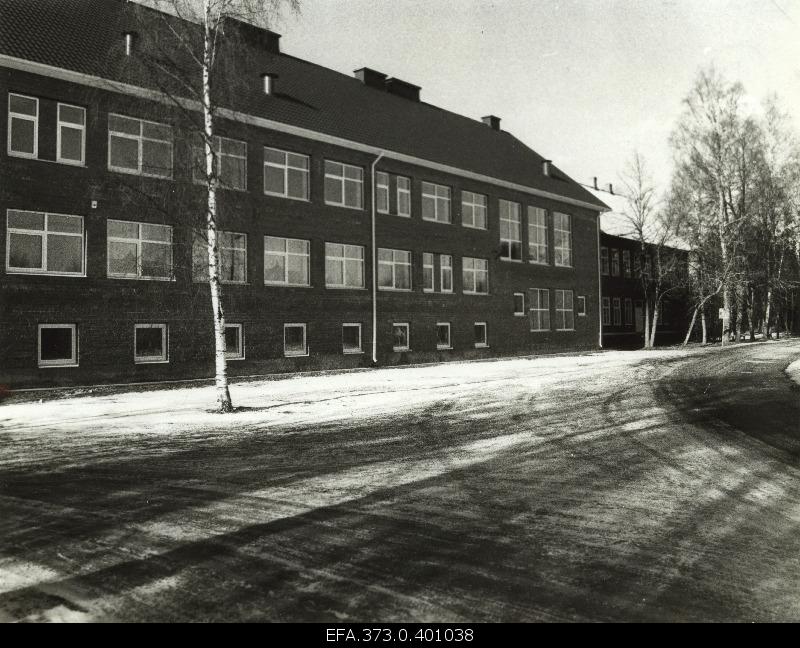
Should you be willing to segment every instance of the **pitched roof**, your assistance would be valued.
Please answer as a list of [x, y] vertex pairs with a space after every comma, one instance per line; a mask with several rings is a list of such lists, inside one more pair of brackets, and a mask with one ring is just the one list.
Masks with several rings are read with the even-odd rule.
[[[272, 53], [263, 48], [251, 48], [237, 63], [237, 73], [254, 79], [252, 84], [243, 84], [231, 108], [246, 113], [534, 188], [595, 205], [603, 211], [605, 204], [553, 165], [550, 177], [542, 173], [542, 157], [508, 132], [495, 130], [480, 122], [420, 101], [411, 100], [364, 84], [355, 78], [283, 53]], [[120, 80], [109, 63], [121, 46], [122, 34], [131, 25], [125, 0], [0, 0], [0, 53], [86, 74]], [[269, 97], [261, 91], [259, 75], [265, 71], [278, 74], [277, 92]]]

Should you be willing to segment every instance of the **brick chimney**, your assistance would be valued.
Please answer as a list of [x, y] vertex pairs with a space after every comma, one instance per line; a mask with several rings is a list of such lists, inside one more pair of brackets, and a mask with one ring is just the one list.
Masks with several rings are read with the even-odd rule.
[[382, 90], [386, 90], [386, 83], [387, 75], [369, 68], [364, 67], [354, 71], [354, 76], [365, 85], [371, 87]]
[[491, 128], [496, 131], [500, 131], [500, 125], [501, 119], [494, 115], [490, 115], [482, 117], [482, 122]]

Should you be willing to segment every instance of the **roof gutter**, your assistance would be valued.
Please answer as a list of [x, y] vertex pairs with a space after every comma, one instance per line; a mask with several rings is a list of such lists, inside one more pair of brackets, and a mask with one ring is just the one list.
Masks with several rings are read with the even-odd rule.
[[376, 166], [380, 160], [385, 156], [382, 150], [371, 165], [371, 268], [372, 278], [371, 286], [372, 326], [371, 330], [372, 334], [372, 364], [377, 366], [377, 261], [376, 236]]

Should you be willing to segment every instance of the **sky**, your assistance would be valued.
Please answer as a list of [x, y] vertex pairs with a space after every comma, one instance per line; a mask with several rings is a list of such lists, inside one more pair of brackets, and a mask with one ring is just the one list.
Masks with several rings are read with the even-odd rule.
[[728, 79], [742, 82], [755, 109], [768, 94], [777, 93], [800, 131], [800, 0], [301, 0], [301, 14], [285, 13], [272, 27], [282, 35], [281, 46], [284, 52], [348, 74], [364, 65], [420, 86], [422, 101], [477, 119], [492, 113], [502, 118], [501, 126], [580, 182], [617, 183], [634, 150], [642, 152], [658, 187], [668, 184], [672, 164], [668, 139], [699, 69], [714, 64]]

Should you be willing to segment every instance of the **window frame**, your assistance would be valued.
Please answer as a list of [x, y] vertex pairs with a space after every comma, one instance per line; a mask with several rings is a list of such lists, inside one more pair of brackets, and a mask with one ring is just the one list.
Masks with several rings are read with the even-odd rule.
[[[554, 266], [559, 267], [571, 268], [574, 267], [572, 228], [572, 215], [566, 213], [553, 211], [553, 230]], [[566, 217], [567, 229], [556, 228], [558, 217]], [[565, 236], [568, 246], [559, 246], [556, 231]], [[568, 253], [568, 263], [559, 262], [559, 252], [563, 253], [566, 249]]]
[[[382, 171], [376, 171], [375, 178], [375, 196], [376, 212], [382, 214], [390, 214], [390, 189], [391, 183], [389, 173]], [[381, 195], [385, 195], [385, 208], [381, 208]], [[381, 183], [382, 179], [385, 179], [385, 184]]]
[[[138, 221], [125, 221], [117, 219], [106, 219], [106, 234], [107, 278], [118, 279], [152, 281], [175, 281], [174, 262], [174, 239], [172, 226], [159, 223], [153, 223]], [[169, 277], [142, 275], [142, 243], [163, 245], [169, 248], [170, 268]], [[109, 252], [111, 241], [130, 244], [135, 241], [137, 248], [137, 275], [112, 273], [110, 267], [111, 257]], [[137, 239], [112, 236], [108, 233], [108, 225], [113, 222], [136, 224], [138, 229], [138, 235]], [[142, 225], [166, 228], [170, 231], [170, 242], [142, 239]]]
[[[555, 296], [556, 332], [566, 332], [575, 331], [574, 306], [574, 291], [567, 289], [555, 289]], [[558, 308], [558, 302], [559, 292], [562, 296], [562, 306], [567, 293], [570, 295], [571, 306], [568, 308]], [[564, 313], [564, 328], [559, 327], [559, 313]], [[570, 313], [571, 327], [566, 326], [567, 322], [566, 313]]]
[[[499, 201], [499, 216], [500, 232], [499, 236], [500, 244], [499, 260], [521, 263], [523, 260], [522, 237], [523, 231], [521, 208], [521, 204], [517, 202], [500, 198]], [[510, 238], [512, 229], [515, 224], [519, 230], [518, 239]], [[513, 243], [518, 244], [519, 254], [518, 258], [513, 256]], [[508, 228], [508, 236], [504, 238], [502, 230], [505, 223]], [[503, 247], [506, 243], [508, 247], [508, 257], [503, 254]], [[516, 221], [513, 220], [515, 215]]]
[[474, 348], [489, 348], [488, 335], [488, 327], [487, 322], [484, 321], [480, 322], [473, 322], [473, 336], [476, 327], [483, 327], [483, 342], [474, 341]]
[[[444, 294], [454, 294], [454, 270], [453, 255], [447, 254], [440, 254], [439, 257], [440, 270], [439, 274], [440, 282], [440, 292]], [[449, 289], [445, 289], [445, 284], [444, 277], [447, 270], [449, 273]], [[443, 259], [448, 259], [448, 265], [443, 265]]]
[[601, 321], [603, 326], [611, 326], [611, 301], [609, 297], [602, 297], [601, 304]]
[[[27, 210], [12, 209], [8, 208], [6, 212], [6, 253], [5, 268], [6, 274], [22, 274], [31, 275], [54, 276], [86, 277], [87, 253], [85, 217], [81, 215], [56, 213], [52, 212], [38, 212]], [[68, 217], [81, 219], [81, 235], [63, 232], [53, 232], [54, 235], [76, 237], [81, 236], [81, 269], [80, 273], [46, 270], [48, 246], [47, 242], [48, 236], [48, 222], [51, 215]], [[42, 263], [43, 267], [39, 269], [21, 268], [10, 266], [11, 254], [11, 233], [33, 236], [39, 236], [42, 240], [41, 245]], [[23, 228], [10, 228], [9, 223], [10, 212], [14, 212], [40, 214], [44, 216], [44, 230], [27, 230]]]
[[614, 297], [612, 300], [612, 306], [613, 326], [617, 327], [621, 327], [623, 322], [622, 315], [622, 301], [620, 297]]
[[[304, 202], [310, 202], [311, 198], [310, 175], [311, 177], [311, 161], [310, 156], [293, 151], [284, 150], [269, 146], [263, 145], [262, 150], [263, 161], [262, 168], [262, 190], [264, 195], [277, 197]], [[267, 190], [266, 173], [267, 166], [282, 170], [285, 190], [284, 193], [275, 192]], [[301, 172], [305, 175], [305, 197], [300, 197], [289, 195], [289, 169], [296, 171]], [[266, 152], [267, 150], [276, 152], [284, 155], [285, 162], [282, 166], [267, 160]], [[305, 158], [307, 164], [305, 168], [294, 166], [289, 163], [290, 155]]]
[[[377, 290], [403, 292], [413, 292], [413, 251], [390, 248], [378, 248], [377, 253], [377, 269], [378, 274], [377, 281]], [[408, 265], [409, 288], [397, 288], [397, 276], [396, 267], [399, 265]], [[380, 286], [380, 271], [381, 265], [387, 265], [388, 263], [391, 267], [392, 271], [392, 286]], [[380, 260], [380, 254], [381, 250], [391, 252], [392, 256], [392, 261]], [[397, 261], [396, 253], [408, 254], [408, 263]]]
[[406, 322], [392, 322], [392, 335], [394, 339], [394, 329], [397, 328], [404, 327], [406, 330], [406, 346], [396, 346], [393, 338], [392, 345], [393, 352], [408, 352], [411, 350], [410, 341], [410, 323]]
[[[299, 239], [290, 237], [267, 235], [263, 235], [263, 282], [265, 286], [280, 287], [297, 287], [306, 288], [311, 287], [311, 242], [307, 239]], [[267, 268], [266, 260], [268, 255], [278, 255], [279, 253], [267, 249], [267, 239], [276, 239], [284, 241], [284, 249], [283, 253], [284, 263], [284, 281], [275, 281], [267, 280], [266, 274]], [[307, 283], [289, 283], [289, 256], [304, 256], [306, 259], [306, 269]], [[306, 244], [306, 253], [303, 255], [293, 252], [289, 252], [289, 241], [299, 241]]]
[[[284, 357], [308, 357], [310, 354], [307, 332], [307, 323], [290, 322], [292, 323], [284, 323], [283, 330], [283, 345]], [[301, 328], [303, 331], [303, 342], [304, 350], [302, 353], [298, 352], [288, 352], [286, 346], [286, 332], [288, 328]]]
[[[362, 290], [366, 288], [366, 247], [362, 245], [325, 241], [325, 285], [326, 289], [337, 289]], [[361, 285], [357, 286], [347, 284], [347, 274], [346, 270], [348, 262], [356, 262], [360, 262], [361, 268]], [[342, 272], [343, 284], [334, 284], [328, 283], [328, 265], [329, 259], [342, 264]], [[342, 257], [329, 255], [329, 246], [335, 245], [342, 246]], [[348, 248], [353, 248], [358, 249], [362, 252], [360, 258], [347, 256]]]
[[[442, 224], [452, 224], [452, 188], [449, 186], [435, 183], [428, 181], [423, 181], [421, 190], [422, 206], [422, 220], [428, 222], [434, 222]], [[426, 217], [425, 210], [426, 198], [433, 201], [434, 210], [433, 214], [433, 218]], [[440, 218], [439, 209], [439, 203], [440, 199], [446, 201], [446, 220]], [[440, 190], [444, 190], [446, 195], [440, 196]], [[433, 193], [426, 193], [426, 189], [430, 190], [433, 187]]]
[[[107, 166], [108, 170], [114, 172], [166, 180], [172, 180], [174, 176], [174, 133], [171, 125], [121, 114], [108, 112]], [[144, 148], [143, 144], [144, 140], [169, 144], [170, 152], [170, 162], [169, 175], [143, 172], [143, 154]], [[119, 138], [132, 140], [137, 142], [138, 150], [138, 170], [134, 171], [128, 168], [112, 166], [111, 149], [112, 134]], [[139, 122], [139, 136], [111, 130], [111, 117], [117, 117], [128, 120]], [[162, 140], [143, 136], [143, 124], [150, 124], [170, 129], [171, 136], [169, 140]]]
[[225, 329], [234, 328], [238, 330], [238, 337], [239, 348], [238, 352], [231, 352], [226, 347], [225, 354], [225, 358], [228, 360], [242, 360], [246, 359], [245, 352], [245, 344], [244, 327], [242, 323], [225, 323]]
[[[58, 368], [79, 367], [79, 341], [77, 324], [52, 323], [40, 324], [37, 325], [37, 367], [42, 369], [51, 368]], [[69, 359], [47, 360], [42, 360], [42, 333], [43, 329], [67, 329], [71, 330], [72, 355]]]
[[[360, 355], [364, 353], [363, 345], [362, 324], [359, 322], [344, 322], [342, 325], [342, 353], [345, 355]], [[344, 329], [347, 328], [357, 328], [358, 332], [358, 339], [359, 341], [358, 350], [347, 350], [344, 346]]]
[[[412, 214], [412, 204], [411, 200], [412, 196], [412, 182], [410, 177], [399, 175], [395, 177], [396, 187], [396, 196], [397, 204], [396, 215], [400, 217], [410, 218]], [[408, 210], [405, 212], [401, 211], [401, 207], [402, 203], [401, 198], [401, 194], [407, 197]], [[407, 182], [407, 188], [401, 188], [401, 181]]]
[[[550, 265], [549, 257], [550, 245], [550, 240], [548, 222], [548, 210], [543, 208], [529, 205], [527, 208], [528, 216], [528, 251], [529, 263], [537, 265]], [[544, 236], [544, 242], [533, 241], [533, 234], [543, 232]], [[543, 220], [541, 225], [532, 218], [532, 215], [541, 216]], [[532, 253], [532, 250], [536, 250], [536, 259]], [[542, 255], [545, 260], [540, 260]], [[539, 253], [543, 251], [543, 255]]]
[[[218, 238], [219, 270], [221, 275], [224, 275], [223, 268], [223, 260], [222, 251], [225, 250], [236, 252], [244, 251], [244, 278], [240, 281], [221, 278], [221, 283], [232, 285], [246, 285], [248, 282], [248, 237], [246, 233], [217, 230]], [[205, 253], [204, 260], [208, 263], [207, 243], [203, 238], [202, 234], [196, 230], [193, 231], [192, 256], [192, 283], [207, 283], [209, 280], [208, 276], [202, 278], [198, 278], [194, 271], [194, 249], [195, 243], [199, 240], [203, 240]], [[244, 247], [240, 248], [223, 245], [222, 239], [223, 235], [238, 236], [244, 236]], [[207, 266], [203, 266], [207, 271]]]
[[[7, 123], [7, 154], [10, 156], [29, 159], [38, 159], [39, 128], [40, 108], [40, 98], [9, 91], [7, 103], [8, 118]], [[19, 119], [33, 122], [34, 126], [34, 130], [33, 153], [13, 151], [12, 146], [13, 119]], [[12, 112], [11, 107], [11, 98], [14, 97], [35, 101], [36, 107], [36, 115], [32, 116], [21, 113]]]
[[600, 251], [600, 260], [601, 276], [610, 276], [610, 253], [609, 248], [605, 246], [601, 246]]
[[[56, 127], [56, 141], [56, 161], [62, 164], [66, 164], [74, 166], [86, 166], [86, 135], [87, 123], [86, 125], [87, 112], [85, 107], [69, 104], [62, 102], [57, 102], [56, 118], [57, 122]], [[62, 157], [61, 153], [62, 135], [62, 125], [72, 129], [81, 131], [81, 159], [78, 161]], [[83, 123], [80, 125], [70, 122], [62, 122], [61, 117], [61, 110], [62, 106], [82, 111], [83, 115]]]
[[[526, 313], [525, 306], [525, 294], [521, 292], [513, 292], [514, 302], [514, 313], [513, 313], [515, 317], [525, 317]], [[522, 305], [521, 310], [517, 310], [516, 298], [521, 296], [522, 300], [521, 303]]]
[[[551, 332], [552, 326], [550, 304], [550, 288], [530, 288], [529, 293], [536, 293], [536, 298], [535, 303], [532, 294], [529, 303], [529, 328], [530, 332]], [[542, 294], [546, 297], [546, 305], [542, 306]], [[537, 325], [538, 326], [534, 327], [534, 312]], [[544, 320], [546, 317], [546, 327]]]
[[631, 254], [630, 250], [626, 249], [622, 251], [622, 258], [623, 278], [632, 278], [632, 265]]
[[[489, 277], [489, 266], [488, 259], [472, 257], [462, 257], [462, 290], [463, 294], [474, 295], [486, 295], [490, 294]], [[482, 292], [477, 290], [478, 283], [477, 276], [479, 272], [485, 273], [486, 279], [486, 291]], [[467, 268], [465, 262], [468, 259], [472, 261], [481, 261], [485, 263], [485, 270], [478, 270], [474, 268], [474, 262], [473, 264], [473, 268]], [[467, 289], [466, 273], [470, 272], [472, 276], [472, 280], [471, 284], [474, 289], [470, 290]]]
[[586, 297], [582, 295], [581, 296], [577, 296], [577, 300], [578, 304], [577, 309], [577, 317], [585, 317], [587, 313], [586, 312]]
[[[325, 205], [357, 210], [364, 210], [364, 168], [360, 166], [350, 164], [326, 158], [324, 161], [323, 196]], [[327, 193], [327, 179], [331, 178], [341, 182], [340, 198], [342, 202], [333, 202], [329, 200]], [[346, 187], [346, 182], [354, 182], [360, 185], [359, 198], [359, 203], [357, 206], [347, 204], [346, 199], [347, 194]], [[338, 176], [333, 174], [328, 171], [328, 164], [339, 165], [342, 170], [342, 175]], [[347, 178], [346, 171], [347, 168], [357, 170], [360, 175], [360, 179]]]
[[[461, 223], [463, 227], [480, 230], [488, 231], [488, 195], [476, 192], [461, 190], [462, 219]], [[483, 226], [475, 225], [475, 211], [477, 207], [481, 207], [483, 212]], [[470, 206], [470, 212], [472, 216], [471, 222], [465, 221], [466, 206]], [[476, 202], [476, 198], [482, 198], [483, 202]], [[467, 194], [472, 198], [467, 201]]]
[[[440, 351], [445, 350], [453, 350], [452, 341], [452, 330], [450, 322], [436, 322], [436, 349]], [[447, 345], [439, 344], [439, 327], [447, 327]]]
[[[423, 286], [423, 293], [435, 293], [435, 254], [428, 252], [422, 252]], [[430, 269], [430, 286], [426, 285], [426, 270]], [[426, 263], [426, 258], [430, 258], [430, 264]]]
[[610, 250], [610, 272], [612, 277], [621, 277], [620, 255], [620, 251], [616, 248]]
[[[134, 323], [134, 337], [133, 344], [134, 364], [163, 364], [169, 362], [169, 346], [168, 325], [165, 323]], [[161, 329], [162, 351], [161, 356], [141, 356], [137, 355], [137, 344], [136, 331], [142, 329]]]
[[624, 323], [625, 327], [634, 325], [634, 313], [633, 302], [632, 298], [624, 298]]
[[[214, 153], [214, 157], [216, 164], [216, 174], [219, 188], [232, 191], [247, 192], [248, 177], [248, 145], [247, 141], [240, 140], [215, 134], [213, 137], [216, 149]], [[240, 187], [234, 186], [224, 181], [222, 177], [222, 162], [224, 157], [240, 159], [244, 161], [244, 172], [243, 174], [244, 186]], [[223, 153], [222, 140], [235, 143], [240, 145], [244, 145], [244, 156], [228, 153]], [[198, 155], [202, 156], [203, 160], [205, 155], [204, 144], [201, 137], [200, 143], [193, 141], [191, 145], [193, 156]], [[192, 164], [192, 179], [195, 184], [205, 184], [205, 174], [204, 169], [200, 171], [203, 177], [198, 178], [196, 174], [198, 171], [198, 165]]]

